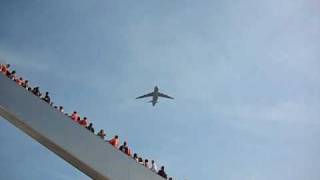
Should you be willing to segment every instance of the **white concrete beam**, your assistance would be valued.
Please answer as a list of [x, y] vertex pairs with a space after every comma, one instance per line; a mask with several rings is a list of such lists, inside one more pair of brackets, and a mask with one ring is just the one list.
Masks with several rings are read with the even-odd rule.
[[162, 178], [136, 162], [131, 158], [114, 148], [95, 135], [71, 120], [66, 116], [53, 108], [39, 98], [35, 96], [6, 77], [0, 74], [0, 115], [6, 119], [11, 123], [47, 148], [84, 173], [93, 179], [102, 180], [164, 180]]

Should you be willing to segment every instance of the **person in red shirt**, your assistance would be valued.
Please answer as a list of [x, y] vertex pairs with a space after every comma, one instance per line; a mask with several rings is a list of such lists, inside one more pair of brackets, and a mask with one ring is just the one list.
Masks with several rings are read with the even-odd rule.
[[21, 76], [20, 78], [16, 78], [15, 80], [18, 85], [22, 86], [22, 85], [24, 82], [23, 78]]
[[8, 71], [9, 73], [10, 64], [5, 64], [7, 65], [1, 64], [0, 67], [0, 72], [1, 72], [5, 75], [7, 75]]
[[119, 139], [118, 135], [115, 135], [114, 138], [113, 137], [110, 141], [109, 139], [109, 143], [113, 146], [118, 149], [119, 145]]
[[70, 117], [72, 120], [77, 122], [79, 117], [79, 116], [77, 112], [78, 111], [74, 111]]
[[88, 121], [86, 117], [83, 118], [83, 119], [79, 121], [79, 124], [84, 127], [87, 127], [88, 123]]
[[131, 157], [132, 156], [132, 152], [130, 148], [128, 146], [126, 153], [127, 155]]

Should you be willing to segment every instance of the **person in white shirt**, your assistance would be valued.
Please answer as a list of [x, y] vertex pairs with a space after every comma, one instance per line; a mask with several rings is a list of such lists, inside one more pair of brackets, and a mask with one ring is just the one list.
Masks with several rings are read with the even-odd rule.
[[156, 165], [153, 159], [151, 162], [151, 169], [150, 167], [151, 171], [152, 171], [156, 173], [158, 172], [157, 166]]

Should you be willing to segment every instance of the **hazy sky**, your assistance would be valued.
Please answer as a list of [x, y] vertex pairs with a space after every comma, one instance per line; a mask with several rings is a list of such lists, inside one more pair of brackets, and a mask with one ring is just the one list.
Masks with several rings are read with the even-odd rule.
[[[169, 174], [177, 179], [202, 180], [320, 180], [320, 101], [320, 2], [316, 0], [246, 0], [242, 1], [224, 0], [140, 0], [136, 1], [128, 0], [54, 0], [0, 0], [0, 61], [8, 63], [34, 85], [39, 85], [42, 90], [50, 92], [53, 100], [57, 105], [63, 105], [68, 112], [75, 110], [88, 117], [94, 124], [96, 129], [106, 129], [109, 138], [118, 133], [122, 140], [127, 140], [133, 151], [149, 159], [155, 159], [158, 165], [165, 165]], [[23, 179], [42, 180], [51, 180], [89, 179], [83, 174], [1, 118], [0, 123], [0, 179], [19, 180]], [[135, 101], [135, 97], [151, 91], [156, 84], [163, 92], [175, 97], [175, 101], [163, 99], [153, 108], [147, 99]]]

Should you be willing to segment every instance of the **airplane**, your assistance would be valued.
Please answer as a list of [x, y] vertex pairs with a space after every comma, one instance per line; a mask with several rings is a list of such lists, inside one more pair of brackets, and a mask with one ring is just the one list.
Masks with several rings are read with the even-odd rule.
[[148, 97], [152, 97], [152, 100], [148, 102], [151, 102], [154, 107], [158, 101], [158, 97], [162, 97], [171, 99], [175, 99], [174, 98], [167, 95], [159, 92], [159, 89], [156, 85], [154, 88], [154, 91], [150, 93], [140, 96], [135, 99], [138, 99]]

